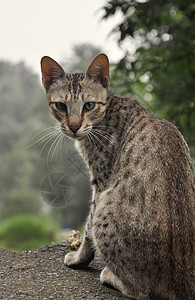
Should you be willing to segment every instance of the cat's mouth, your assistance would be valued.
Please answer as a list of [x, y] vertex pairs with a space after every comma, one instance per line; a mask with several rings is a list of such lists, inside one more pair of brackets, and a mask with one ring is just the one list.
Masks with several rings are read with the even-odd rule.
[[74, 140], [81, 140], [87, 136], [80, 136], [76, 134], [70, 137]]
[[70, 138], [74, 140], [81, 140], [86, 137], [87, 137], [88, 133], [89, 135], [90, 130], [89, 128], [87, 129], [83, 129], [81, 128], [76, 131], [71, 130], [68, 126], [66, 129], [62, 128], [61, 129], [63, 134], [64, 134]]

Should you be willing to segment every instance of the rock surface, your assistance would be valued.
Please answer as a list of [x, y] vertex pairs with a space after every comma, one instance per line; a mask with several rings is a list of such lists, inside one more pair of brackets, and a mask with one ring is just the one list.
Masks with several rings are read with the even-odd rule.
[[35, 251], [11, 252], [5, 249], [0, 249], [0, 299], [6, 300], [11, 299], [17, 300], [21, 299], [30, 300], [35, 299], [45, 300], [54, 299], [75, 300], [79, 299], [96, 300], [107, 300], [112, 299], [116, 300], [120, 299], [123, 300], [128, 299], [117, 291], [101, 285], [99, 278], [103, 265], [97, 257], [87, 268], [78, 270], [67, 268], [64, 264], [64, 255], [70, 251], [72, 251], [68, 241], [58, 242], [50, 245], [46, 245]]

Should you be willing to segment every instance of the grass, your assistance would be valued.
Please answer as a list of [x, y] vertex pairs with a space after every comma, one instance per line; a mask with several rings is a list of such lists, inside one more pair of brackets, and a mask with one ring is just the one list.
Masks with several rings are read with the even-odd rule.
[[58, 227], [51, 219], [45, 218], [29, 215], [23, 215], [21, 216], [15, 216], [4, 222], [0, 226], [0, 247], [3, 247], [13, 251], [34, 250], [46, 244], [50, 244], [53, 241], [57, 241]]

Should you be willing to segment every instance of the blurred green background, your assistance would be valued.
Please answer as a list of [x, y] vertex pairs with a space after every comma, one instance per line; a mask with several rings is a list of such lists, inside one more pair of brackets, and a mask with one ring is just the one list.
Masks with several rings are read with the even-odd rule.
[[[65, 238], [68, 230], [82, 228], [88, 213], [91, 194], [87, 169], [81, 158], [77, 153], [72, 142], [66, 139], [58, 139], [54, 133], [56, 124], [50, 115], [44, 90], [41, 85], [40, 74], [34, 74], [30, 68], [22, 62], [15, 64], [5, 61], [0, 61], [0, 205], [0, 247], [5, 247], [17, 251], [35, 249], [44, 244]], [[193, 159], [195, 158], [195, 39], [194, 35], [195, 21], [195, 5], [193, 1], [123, 1], [111, 0], [106, 2], [103, 10], [105, 21], [120, 11], [122, 23], [112, 30], [119, 46], [131, 44], [133, 48], [124, 47], [124, 56], [119, 62], [111, 65], [111, 89], [120, 94], [129, 96], [142, 103], [151, 113], [167, 119], [174, 123], [183, 134], [189, 145]], [[56, 205], [49, 202], [41, 195], [43, 181], [49, 175], [57, 173], [68, 175], [71, 179], [74, 189], [74, 194], [70, 201], [61, 205]], [[76, 44], [73, 49], [71, 58], [64, 57], [62, 64], [67, 72], [86, 71], [88, 65], [95, 56], [104, 50], [89, 44]]]

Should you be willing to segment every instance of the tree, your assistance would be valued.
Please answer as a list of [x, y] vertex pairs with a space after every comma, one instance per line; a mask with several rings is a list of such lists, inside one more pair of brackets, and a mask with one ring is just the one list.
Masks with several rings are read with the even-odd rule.
[[113, 74], [113, 85], [118, 88], [120, 92], [130, 95], [147, 102], [160, 117], [164, 117], [174, 123], [182, 132], [191, 148], [194, 156], [195, 154], [195, 87], [194, 81], [195, 75], [194, 35], [195, 21], [195, 6], [194, 1], [190, 0], [184, 1], [179, 0], [171, 1], [165, 0], [161, 1], [149, 0], [108, 0], [104, 7], [104, 19], [111, 17], [117, 13], [121, 13], [122, 22], [114, 28], [113, 33], [117, 33], [119, 45], [124, 45], [124, 56], [116, 65]]
[[40, 213], [41, 207], [41, 203], [39, 197], [39, 188], [35, 188], [34, 182], [36, 181], [37, 176], [33, 176], [36, 171], [36, 160], [34, 151], [24, 151], [29, 142], [28, 137], [32, 135], [35, 128], [35, 124], [40, 124], [38, 114], [32, 114], [36, 102], [39, 103], [39, 111], [41, 110], [43, 101], [41, 101], [41, 89], [38, 83], [38, 79], [24, 63], [13, 64], [4, 61], [0, 61], [0, 100], [1, 104], [0, 119], [0, 205], [1, 207], [0, 218], [8, 218], [13, 215], [24, 213]]

